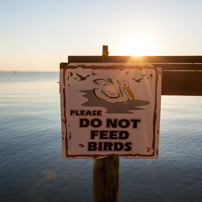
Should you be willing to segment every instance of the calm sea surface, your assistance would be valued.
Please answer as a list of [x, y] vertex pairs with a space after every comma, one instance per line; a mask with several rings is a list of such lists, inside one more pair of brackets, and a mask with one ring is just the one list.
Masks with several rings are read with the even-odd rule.
[[[92, 173], [93, 163], [92, 159], [85, 160], [77, 159], [62, 159], [61, 138], [60, 111], [59, 84], [59, 73], [34, 72], [0, 72], [0, 202], [18, 201], [22, 202], [43, 201], [50, 201], [87, 202], [92, 200]], [[119, 202], [131, 202], [135, 201], [144, 202], [195, 202], [202, 201], [202, 97], [174, 97], [162, 96], [159, 160], [131, 159], [128, 160], [120, 158]]]

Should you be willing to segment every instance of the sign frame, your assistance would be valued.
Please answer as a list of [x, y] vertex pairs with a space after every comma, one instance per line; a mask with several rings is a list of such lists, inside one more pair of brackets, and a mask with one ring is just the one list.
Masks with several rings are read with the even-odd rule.
[[[161, 78], [162, 72], [160, 68], [153, 67], [151, 64], [141, 63], [142, 64], [115, 63], [68, 63], [65, 67], [60, 70], [60, 85], [61, 105], [61, 109], [62, 131], [62, 140], [63, 154], [63, 158], [104, 158], [111, 155], [118, 156], [126, 158], [158, 158], [159, 135], [160, 121], [161, 87]], [[152, 146], [147, 148], [147, 150], [153, 149], [153, 152], [148, 154], [143, 154], [139, 153], [133, 154], [117, 154], [113, 152], [106, 154], [81, 154], [77, 155], [73, 154], [73, 155], [68, 153], [68, 146], [70, 138], [70, 134], [68, 130], [68, 118], [66, 109], [67, 95], [65, 88], [69, 85], [67, 79], [73, 76], [69, 73], [71, 72], [67, 73], [69, 68], [75, 69], [79, 67], [85, 70], [90, 69], [91, 72], [96, 71], [96, 69], [103, 70], [109, 70], [109, 68], [114, 70], [119, 69], [124, 70], [123, 66], [127, 66], [127, 69], [134, 69], [134, 65], [137, 69], [144, 70], [148, 69], [155, 72], [155, 105], [153, 113], [153, 137]], [[85, 78], [76, 76], [81, 80]]]

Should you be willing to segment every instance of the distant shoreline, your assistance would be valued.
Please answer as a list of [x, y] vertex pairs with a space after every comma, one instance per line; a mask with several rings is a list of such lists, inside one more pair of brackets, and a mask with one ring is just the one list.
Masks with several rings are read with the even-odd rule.
[[55, 73], [60, 71], [47, 71], [33, 70], [26, 70], [28, 71], [22, 70], [0, 70], [0, 72], [16, 72], [14, 73], [21, 72], [52, 72]]

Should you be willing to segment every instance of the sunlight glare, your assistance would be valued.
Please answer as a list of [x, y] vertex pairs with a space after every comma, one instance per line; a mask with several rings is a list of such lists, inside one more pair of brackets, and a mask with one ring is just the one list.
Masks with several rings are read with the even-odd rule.
[[139, 36], [139, 37], [130, 38], [130, 39], [128, 38], [124, 41], [122, 47], [120, 51], [121, 51], [121, 55], [134, 56], [143, 56], [154, 55], [155, 53], [155, 47], [152, 43], [151, 40], [147, 40], [149, 39], [143, 36]]

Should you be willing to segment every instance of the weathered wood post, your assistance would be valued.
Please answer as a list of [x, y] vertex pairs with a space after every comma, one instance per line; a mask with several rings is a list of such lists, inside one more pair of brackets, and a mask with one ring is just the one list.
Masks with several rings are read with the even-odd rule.
[[[119, 200], [119, 157], [115, 156], [109, 156], [109, 157], [101, 159], [93, 159], [93, 186], [92, 201], [95, 202], [118, 202]], [[108, 46], [103, 46], [102, 58], [102, 62], [108, 62]]]

